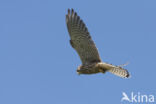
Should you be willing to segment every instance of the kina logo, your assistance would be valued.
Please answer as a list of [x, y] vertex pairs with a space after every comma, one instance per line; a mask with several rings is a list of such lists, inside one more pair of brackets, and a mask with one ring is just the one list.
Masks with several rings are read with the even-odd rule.
[[149, 95], [145, 94], [141, 94], [140, 92], [136, 93], [132, 92], [129, 94], [125, 93], [127, 92], [122, 92], [122, 95], [121, 102], [125, 102], [138, 103], [151, 103], [155, 102], [154, 95], [150, 94]]

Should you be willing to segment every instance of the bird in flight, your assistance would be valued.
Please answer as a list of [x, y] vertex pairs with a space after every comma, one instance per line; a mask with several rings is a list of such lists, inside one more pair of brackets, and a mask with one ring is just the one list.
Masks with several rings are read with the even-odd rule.
[[94, 42], [91, 37], [85, 24], [81, 18], [80, 20], [80, 18], [77, 14], [73, 9], [68, 9], [68, 12], [66, 16], [66, 21], [67, 27], [69, 34], [70, 38], [70, 42], [71, 46], [75, 49], [79, 56], [82, 62], [82, 66], [81, 64], [77, 69], [77, 73], [80, 74], [91, 74], [100, 73], [111, 72], [113, 74], [123, 78], [128, 78], [130, 76], [128, 71], [122, 67], [126, 65], [125, 64], [123, 65], [117, 66], [103, 62], [102, 61], [100, 57], [97, 49]]

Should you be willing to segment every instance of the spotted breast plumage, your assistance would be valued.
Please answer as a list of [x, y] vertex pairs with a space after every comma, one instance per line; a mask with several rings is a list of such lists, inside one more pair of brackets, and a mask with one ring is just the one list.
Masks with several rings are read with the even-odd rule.
[[71, 46], [75, 49], [80, 57], [81, 61], [82, 61], [82, 65], [79, 66], [77, 70], [77, 73], [80, 74], [89, 74], [100, 73], [110, 72], [116, 75], [124, 78], [128, 78], [129, 76], [129, 75], [128, 71], [121, 66], [117, 66], [110, 64], [102, 62], [102, 61], [100, 57], [97, 49], [94, 42], [91, 37], [89, 32], [88, 31], [88, 30], [84, 23], [73, 9], [68, 9], [68, 14], [66, 16], [66, 21], [67, 27], [70, 37], [70, 42]]

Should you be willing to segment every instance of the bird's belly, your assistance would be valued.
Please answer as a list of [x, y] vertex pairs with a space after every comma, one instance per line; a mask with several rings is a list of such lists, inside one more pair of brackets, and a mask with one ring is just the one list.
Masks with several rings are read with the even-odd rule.
[[92, 68], [86, 68], [79, 70], [77, 70], [78, 73], [85, 74], [93, 74], [101, 72], [99, 70], [99, 68], [94, 67]]

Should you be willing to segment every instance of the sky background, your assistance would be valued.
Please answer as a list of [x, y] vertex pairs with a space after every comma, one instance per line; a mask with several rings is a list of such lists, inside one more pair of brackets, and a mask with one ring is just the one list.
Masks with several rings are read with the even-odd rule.
[[[122, 92], [126, 92], [130, 96], [131, 92], [145, 94], [147, 95], [152, 94], [156, 97], [156, 84], [154, 80], [156, 79], [156, 1], [154, 0], [76, 0], [9, 0], [0, 0], [0, 104], [121, 104]], [[65, 16], [68, 8], [73, 8], [83, 20], [87, 26], [92, 38], [95, 42], [103, 61], [117, 65], [123, 64], [129, 62], [130, 64], [124, 67], [131, 73], [131, 79], [123, 79], [109, 73], [104, 74], [86, 75], [82, 75], [78, 76], [76, 72], [77, 67], [81, 64], [81, 62], [75, 50], [70, 46], [68, 33], [65, 20]]]

